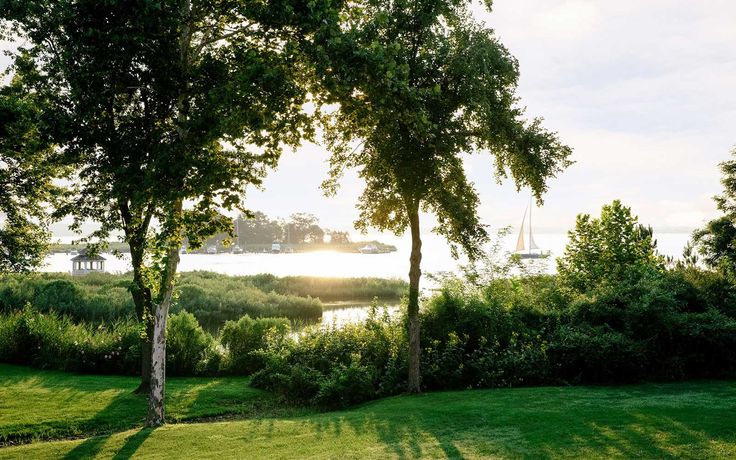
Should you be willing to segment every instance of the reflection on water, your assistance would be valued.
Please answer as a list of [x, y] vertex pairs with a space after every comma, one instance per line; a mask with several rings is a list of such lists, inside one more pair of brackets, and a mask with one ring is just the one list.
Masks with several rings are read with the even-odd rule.
[[[362, 304], [354, 302], [335, 302], [326, 304], [322, 315], [321, 326], [330, 326], [341, 327], [347, 324], [363, 322], [368, 318], [372, 307], [369, 303]], [[379, 306], [377, 310], [378, 316], [383, 315], [385, 311], [391, 316], [396, 315], [400, 310], [400, 305], [389, 305], [385, 306]]]

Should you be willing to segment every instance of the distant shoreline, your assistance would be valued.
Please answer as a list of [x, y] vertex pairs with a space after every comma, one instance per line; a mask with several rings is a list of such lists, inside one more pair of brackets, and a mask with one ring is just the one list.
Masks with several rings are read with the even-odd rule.
[[[359, 241], [361, 242], [343, 243], [336, 244], [328, 243], [321, 243], [281, 244], [282, 252], [294, 252], [298, 253], [322, 251], [332, 251], [346, 253], [361, 253], [360, 249], [368, 245], [373, 245], [376, 249], [375, 253], [384, 254], [398, 251], [396, 246], [382, 243], [377, 241]], [[86, 244], [57, 243], [49, 246], [48, 254], [68, 253], [85, 249]], [[272, 253], [272, 244], [248, 244], [241, 248], [244, 253]], [[109, 242], [104, 252], [111, 252], [130, 253], [127, 243], [118, 242]], [[226, 247], [219, 244], [216, 248], [218, 254], [225, 254], [232, 253], [233, 247]], [[196, 254], [207, 254], [207, 248], [203, 247], [193, 251], [187, 251], [187, 253]]]

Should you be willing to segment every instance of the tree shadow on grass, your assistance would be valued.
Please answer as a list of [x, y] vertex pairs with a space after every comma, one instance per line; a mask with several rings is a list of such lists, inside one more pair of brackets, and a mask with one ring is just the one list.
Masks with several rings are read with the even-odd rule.
[[[401, 459], [410, 458], [521, 457], [546, 458], [599, 456], [621, 458], [711, 457], [718, 454], [718, 443], [736, 443], [736, 432], [732, 429], [734, 418], [730, 414], [736, 406], [736, 392], [732, 392], [728, 401], [715, 401], [720, 397], [705, 390], [691, 402], [679, 395], [676, 384], [670, 400], [655, 391], [644, 398], [625, 388], [611, 390], [619, 397], [608, 399], [600, 397], [611, 393], [610, 389], [521, 389], [438, 393], [397, 399], [367, 405], [338, 417], [314, 417], [307, 420], [319, 437], [342, 437], [353, 434], [377, 440], [389, 454]], [[710, 404], [700, 404], [698, 397], [712, 400]], [[532, 400], [526, 396], [538, 395], [540, 391], [545, 396]]]
[[[67, 453], [63, 458], [65, 460], [72, 460], [84, 458], [93, 458], [99, 454], [106, 442], [110, 439], [111, 435], [104, 436], [95, 436], [86, 440]], [[127, 436], [122, 446], [111, 459], [115, 460], [126, 460], [130, 459], [154, 430], [153, 428], [143, 428]]]
[[[106, 376], [85, 375], [50, 371], [40, 371], [11, 367], [10, 372], [0, 378], [4, 386], [18, 388], [14, 396], [23, 402], [25, 394], [34, 394], [33, 403], [34, 407], [21, 422], [3, 418], [0, 427], [0, 444], [22, 444], [34, 441], [99, 436], [143, 426], [147, 405], [147, 395], [132, 394], [138, 379]], [[258, 395], [246, 397], [233, 390], [227, 391], [227, 386], [233, 383], [223, 379], [171, 378], [167, 383], [167, 406], [173, 409], [166, 412], [171, 422], [195, 418], [247, 412], [256, 403], [251, 399], [257, 399]], [[88, 447], [102, 441], [96, 438], [90, 440]]]

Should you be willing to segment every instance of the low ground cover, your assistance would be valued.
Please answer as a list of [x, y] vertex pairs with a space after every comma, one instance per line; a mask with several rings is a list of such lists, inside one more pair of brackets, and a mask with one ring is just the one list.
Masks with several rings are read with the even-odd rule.
[[[611, 387], [540, 387], [429, 393], [417, 396], [399, 396], [375, 402], [350, 410], [317, 414], [206, 423], [176, 424], [155, 430], [138, 428], [120, 433], [77, 440], [37, 443], [0, 449], [0, 458], [169, 458], [184, 453], [189, 458], [359, 458], [364, 459], [405, 458], [683, 458], [731, 458], [736, 455], [736, 384], [732, 381], [698, 381], [672, 384], [651, 384]], [[50, 417], [61, 417], [62, 412], [36, 400], [21, 398], [26, 410], [38, 412], [44, 407]], [[171, 412], [184, 411], [192, 403], [183, 403], [174, 395], [176, 386], [188, 379], [172, 380], [169, 393]], [[79, 391], [72, 380], [55, 390], [60, 401], [67, 391]], [[98, 390], [92, 390], [84, 399], [95, 399], [95, 395], [104, 394], [104, 380], [99, 380]], [[241, 380], [229, 378], [218, 382], [225, 387]], [[10, 417], [4, 409], [0, 414], [4, 421]], [[91, 382], [101, 377], [87, 377]], [[23, 378], [34, 379], [30, 373]]]
[[[25, 367], [0, 364], [0, 444], [21, 443], [34, 440], [86, 436], [93, 434], [126, 430], [143, 424], [147, 406], [146, 395], [132, 394], [140, 381], [135, 377], [89, 375], [32, 369]], [[213, 379], [195, 378], [167, 378], [167, 415], [172, 422], [224, 416], [260, 416], [287, 411], [276, 399], [268, 393], [249, 387], [249, 378], [230, 377]]]

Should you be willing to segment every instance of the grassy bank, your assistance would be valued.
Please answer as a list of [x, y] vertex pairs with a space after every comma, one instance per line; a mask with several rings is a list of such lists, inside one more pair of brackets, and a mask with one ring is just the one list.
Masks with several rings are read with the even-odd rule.
[[[672, 384], [652, 384], [616, 387], [548, 387], [430, 393], [418, 396], [389, 398], [346, 411], [276, 418], [170, 425], [154, 431], [139, 428], [116, 434], [69, 441], [37, 443], [0, 449], [0, 458], [130, 458], [161, 458], [175, 456], [193, 458], [260, 458], [580, 458], [728, 458], [736, 455], [736, 386], [734, 382], [702, 381]], [[0, 411], [0, 423], [7, 434], [22, 421], [28, 426], [66, 426], [72, 418], [88, 420], [113, 412], [129, 394], [114, 394], [128, 388], [118, 379], [87, 377], [81, 381], [75, 376], [2, 367], [3, 379], [13, 381], [0, 400], [12, 407]], [[261, 400], [262, 394], [242, 387], [243, 379], [218, 379], [209, 384], [193, 379], [177, 379], [169, 385], [170, 415], [205, 414], [208, 400], [211, 408], [221, 407], [228, 398], [214, 395], [240, 392], [239, 408]], [[142, 420], [145, 408], [132, 405], [118, 411], [120, 417]], [[64, 414], [69, 406], [76, 414]], [[47, 394], [36, 394], [46, 387]]]
[[[369, 278], [325, 278], [296, 276], [279, 278], [272, 275], [231, 276], [207, 272], [186, 272], [181, 274], [177, 283], [173, 312], [184, 310], [193, 313], [205, 328], [214, 332], [227, 320], [236, 320], [246, 314], [252, 317], [284, 317], [301, 322], [317, 322], [322, 316], [322, 304], [320, 300], [355, 300], [368, 301], [376, 297], [384, 301], [397, 301], [406, 292], [406, 283], [400, 280]], [[28, 302], [41, 312], [54, 311], [80, 321], [94, 323], [111, 322], [132, 317], [134, 310], [129, 290], [132, 279], [130, 275], [97, 274], [79, 277], [55, 273], [0, 276], [0, 313], [21, 309]]]
[[[42, 371], [25, 367], [0, 364], [0, 443], [21, 443], [33, 440], [86, 436], [93, 434], [120, 431], [143, 425], [147, 406], [146, 396], [133, 394], [140, 380], [135, 377], [84, 375], [52, 371]], [[249, 387], [249, 379], [236, 377], [222, 378], [168, 378], [166, 387], [167, 415], [171, 421], [182, 421], [210, 417], [238, 415], [242, 417], [263, 416], [280, 411], [278, 401], [268, 393]]]

